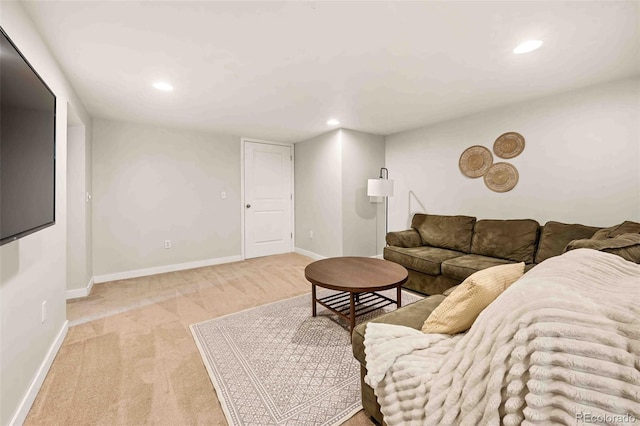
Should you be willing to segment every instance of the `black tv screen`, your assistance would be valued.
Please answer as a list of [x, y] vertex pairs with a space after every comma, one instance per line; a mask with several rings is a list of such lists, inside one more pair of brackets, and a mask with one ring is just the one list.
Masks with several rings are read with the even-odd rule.
[[55, 125], [56, 99], [54, 94], [35, 71], [2, 29], [0, 27], [0, 246], [55, 224]]

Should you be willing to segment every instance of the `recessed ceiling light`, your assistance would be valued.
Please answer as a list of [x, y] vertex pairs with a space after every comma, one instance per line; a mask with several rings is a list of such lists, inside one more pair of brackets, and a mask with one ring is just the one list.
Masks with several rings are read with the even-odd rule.
[[516, 47], [513, 51], [514, 54], [522, 54], [531, 52], [537, 49], [542, 46], [543, 42], [539, 40], [529, 40], [522, 43]]
[[330, 119], [327, 121], [327, 125], [332, 126], [338, 125], [341, 123], [336, 119]]
[[158, 81], [160, 82], [157, 82], [153, 83], [153, 87], [159, 90], [164, 91], [173, 91], [173, 89], [174, 89], [172, 85], [166, 82]]

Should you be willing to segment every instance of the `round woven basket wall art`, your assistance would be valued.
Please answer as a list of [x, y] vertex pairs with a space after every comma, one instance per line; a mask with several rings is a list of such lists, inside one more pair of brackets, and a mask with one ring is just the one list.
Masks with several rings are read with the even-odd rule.
[[503, 162], [499, 162], [492, 165], [484, 176], [484, 181], [486, 186], [493, 191], [502, 193], [509, 191], [515, 187], [519, 179], [519, 175], [517, 169], [511, 164]]
[[524, 150], [525, 144], [525, 140], [523, 136], [516, 132], [508, 132], [499, 136], [494, 143], [493, 148], [494, 153], [499, 157], [504, 159], [508, 159], [516, 157]]
[[477, 178], [483, 176], [491, 166], [493, 162], [493, 157], [489, 149], [479, 145], [468, 147], [461, 155], [459, 161], [459, 168], [463, 174], [471, 178]]

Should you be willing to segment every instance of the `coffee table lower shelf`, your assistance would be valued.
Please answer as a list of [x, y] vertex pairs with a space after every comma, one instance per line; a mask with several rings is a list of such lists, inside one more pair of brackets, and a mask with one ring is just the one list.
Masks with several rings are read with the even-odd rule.
[[355, 325], [355, 319], [359, 316], [361, 316], [395, 303], [399, 307], [401, 306], [400, 291], [398, 291], [398, 299], [397, 301], [375, 292], [365, 292], [359, 293], [344, 291], [320, 298], [316, 298], [316, 286], [312, 285], [312, 292], [313, 304], [312, 313], [313, 317], [317, 316], [316, 307], [316, 303], [320, 304], [334, 313], [346, 319], [350, 322], [350, 332], [353, 332]]

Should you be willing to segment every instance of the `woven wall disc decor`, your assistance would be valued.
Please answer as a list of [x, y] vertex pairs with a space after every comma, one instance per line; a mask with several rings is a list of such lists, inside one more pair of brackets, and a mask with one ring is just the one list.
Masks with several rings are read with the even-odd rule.
[[485, 147], [478, 145], [467, 148], [461, 155], [459, 161], [459, 168], [463, 174], [471, 178], [477, 178], [483, 176], [491, 166], [493, 162], [493, 157], [490, 151]]
[[493, 148], [494, 153], [499, 157], [504, 159], [508, 159], [516, 157], [524, 150], [525, 144], [525, 140], [523, 136], [516, 132], [508, 132], [499, 136], [494, 143]]
[[502, 193], [503, 192], [507, 192], [514, 188], [518, 182], [519, 176], [517, 169], [511, 164], [503, 162], [499, 162], [492, 165], [484, 176], [484, 181], [486, 186], [493, 191]]

